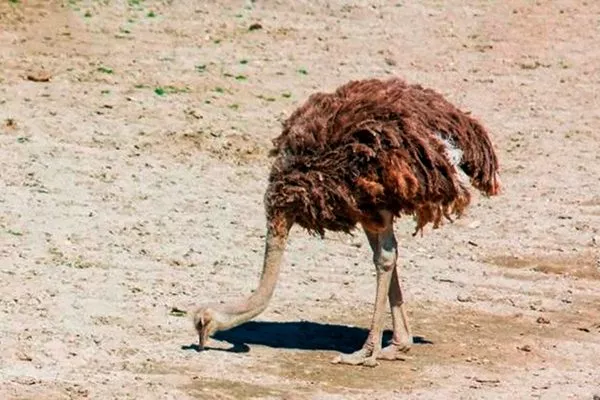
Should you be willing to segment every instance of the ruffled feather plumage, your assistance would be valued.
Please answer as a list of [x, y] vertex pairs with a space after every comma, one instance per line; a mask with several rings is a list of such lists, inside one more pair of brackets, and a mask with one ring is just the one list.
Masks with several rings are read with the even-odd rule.
[[[417, 224], [415, 233], [431, 222], [436, 228], [443, 218], [461, 214], [470, 201], [469, 189], [458, 168], [468, 176], [472, 185], [487, 195], [497, 194], [500, 188], [497, 158], [487, 132], [478, 121], [455, 107], [434, 91], [396, 79], [385, 80], [370, 79], [349, 82], [332, 93], [315, 93], [285, 121], [281, 135], [275, 139], [271, 154], [275, 156], [265, 197], [266, 213], [272, 218], [281, 217], [299, 224], [310, 232], [323, 235], [326, 230], [349, 232], [359, 223], [373, 231], [383, 228], [380, 211], [386, 209], [398, 217], [402, 214], [413, 215]], [[454, 143], [462, 154], [460, 160], [453, 160], [448, 154], [448, 143]]]

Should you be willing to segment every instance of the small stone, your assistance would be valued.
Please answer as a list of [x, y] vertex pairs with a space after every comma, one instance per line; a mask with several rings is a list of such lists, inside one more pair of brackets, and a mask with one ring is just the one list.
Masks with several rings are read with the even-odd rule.
[[35, 379], [35, 378], [27, 376], [20, 376], [22, 377], [17, 377], [13, 379], [13, 381], [19, 384], [31, 386], [32, 385], [34, 385], [39, 382]]
[[476, 229], [481, 225], [481, 221], [475, 221], [471, 223], [468, 226], [468, 228], [472, 229]]
[[23, 352], [20, 351], [16, 353], [17, 358], [22, 361], [32, 361], [32, 357], [27, 354]]
[[250, 25], [248, 29], [249, 29], [249, 31], [259, 30], [263, 28], [263, 26], [259, 23], [254, 23]]
[[457, 299], [460, 302], [473, 302], [473, 300], [470, 296], [458, 294]]
[[4, 123], [5, 128], [14, 130], [15, 129], [17, 128], [17, 124], [15, 119], [11, 118], [7, 118]]
[[51, 74], [45, 71], [33, 71], [35, 72], [31, 72], [26, 75], [26, 79], [33, 82], [49, 82], [51, 78]]
[[532, 347], [529, 345], [527, 344], [520, 347], [517, 347], [517, 349], [518, 349], [525, 352], [530, 352], [532, 351]]
[[496, 385], [500, 383], [500, 380], [498, 379], [492, 379], [484, 378], [474, 377], [474, 380], [479, 383]]

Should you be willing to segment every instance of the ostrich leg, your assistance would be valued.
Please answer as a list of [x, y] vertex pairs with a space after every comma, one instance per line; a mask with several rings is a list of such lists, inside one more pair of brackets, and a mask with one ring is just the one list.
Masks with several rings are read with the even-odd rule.
[[382, 351], [378, 358], [388, 360], [400, 360], [408, 358], [405, 353], [409, 351], [412, 343], [412, 337], [409, 324], [404, 305], [403, 297], [398, 269], [398, 265], [395, 265], [393, 272], [392, 279], [389, 291], [389, 299], [392, 316], [393, 326], [393, 335], [391, 343], [386, 347]]
[[376, 360], [380, 356], [382, 343], [383, 321], [390, 285], [395, 268], [397, 256], [397, 244], [393, 230], [393, 216], [389, 213], [383, 213], [386, 223], [385, 229], [381, 232], [371, 232], [365, 229], [369, 242], [373, 251], [373, 257], [377, 275], [377, 284], [375, 304], [369, 335], [366, 341], [361, 349], [351, 354], [342, 354], [336, 357], [332, 362], [345, 364], [356, 365], [376, 366], [378, 364]]

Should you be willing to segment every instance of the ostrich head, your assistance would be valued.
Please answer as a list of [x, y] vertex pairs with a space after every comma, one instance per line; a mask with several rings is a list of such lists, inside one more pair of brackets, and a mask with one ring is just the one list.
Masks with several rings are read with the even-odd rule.
[[206, 304], [208, 305], [201, 306], [194, 312], [193, 319], [194, 326], [199, 336], [199, 347], [201, 350], [205, 347], [209, 337], [219, 331], [227, 329], [231, 322], [226, 313], [219, 309], [219, 306], [214, 304]]

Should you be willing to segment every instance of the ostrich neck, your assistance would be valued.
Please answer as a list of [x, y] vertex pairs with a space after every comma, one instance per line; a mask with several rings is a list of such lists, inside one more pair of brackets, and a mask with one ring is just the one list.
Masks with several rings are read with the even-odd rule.
[[219, 330], [226, 330], [247, 322], [265, 310], [273, 294], [278, 278], [287, 239], [287, 230], [283, 233], [276, 233], [271, 229], [268, 230], [266, 239], [263, 266], [258, 288], [245, 300], [221, 305], [219, 308], [220, 319]]

